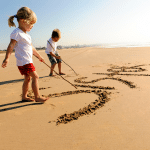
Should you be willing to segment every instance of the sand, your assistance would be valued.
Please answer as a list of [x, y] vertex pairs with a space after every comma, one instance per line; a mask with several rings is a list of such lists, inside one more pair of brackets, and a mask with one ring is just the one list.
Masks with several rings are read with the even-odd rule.
[[[150, 149], [150, 131], [149, 127], [150, 123], [150, 79], [150, 65], [149, 58], [150, 54], [149, 47], [127, 48], [98, 48], [63, 49], [58, 51], [65, 62], [69, 64], [78, 74], [77, 76], [66, 64], [62, 63], [62, 71], [67, 74], [63, 77], [77, 87], [77, 90], [71, 85], [60, 77], [59, 76], [49, 77], [49, 68], [35, 57], [33, 59], [36, 70], [39, 75], [39, 85], [41, 95], [50, 97], [44, 104], [31, 102], [21, 102], [21, 98], [23, 79], [16, 66], [16, 62], [14, 54], [11, 55], [8, 67], [4, 69], [0, 67], [0, 150], [7, 150], [71, 150], [101, 150], [146, 150]], [[39, 53], [44, 57], [47, 64], [50, 65], [49, 61], [44, 51], [40, 50]], [[34, 96], [30, 86], [29, 94], [30, 98]], [[0, 63], [4, 59], [4, 55], [0, 53]], [[57, 65], [54, 71], [58, 71]]]

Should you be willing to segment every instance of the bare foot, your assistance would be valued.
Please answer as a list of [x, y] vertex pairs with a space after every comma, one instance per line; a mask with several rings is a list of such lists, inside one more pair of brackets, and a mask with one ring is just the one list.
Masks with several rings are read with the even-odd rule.
[[46, 97], [39, 97], [34, 99], [36, 100], [34, 101], [44, 103], [45, 101], [49, 99], [49, 97], [45, 98]]
[[53, 76], [53, 77], [57, 75], [53, 75], [51, 72], [49, 75], [49, 76]]
[[62, 73], [58, 73], [61, 75], [65, 75], [67, 74], [60, 72]]
[[26, 98], [22, 98], [22, 102], [34, 102], [35, 100], [29, 97], [24, 97]]

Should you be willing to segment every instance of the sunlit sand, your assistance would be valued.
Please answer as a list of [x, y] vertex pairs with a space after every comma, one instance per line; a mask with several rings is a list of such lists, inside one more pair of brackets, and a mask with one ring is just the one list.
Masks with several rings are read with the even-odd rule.
[[[149, 95], [150, 87], [150, 59], [149, 61], [150, 52], [148, 47], [128, 48], [98, 48], [89, 48], [67, 49], [59, 50], [59, 53], [64, 61], [70, 65], [77, 73], [77, 75], [66, 65], [62, 62], [62, 71], [66, 73], [63, 77], [77, 87], [77, 89], [59, 76], [49, 77], [49, 68], [33, 56], [33, 59], [36, 70], [39, 75], [39, 84], [41, 96], [50, 97], [45, 103], [29, 102], [22, 102], [21, 98], [23, 79], [16, 66], [16, 60], [14, 54], [10, 57], [10, 61], [6, 69], [0, 68], [0, 125], [0, 148], [14, 150], [18, 149], [25, 150], [31, 149], [40, 150], [47, 150], [51, 149], [56, 150], [60, 149], [63, 150], [82, 150], [87, 149], [100, 150], [98, 149], [107, 150], [124, 150], [126, 149], [131, 150], [135, 149], [137, 150], [150, 149], [149, 138], [150, 132], [149, 128], [150, 118], [150, 93]], [[46, 63], [50, 65], [49, 61], [44, 51], [41, 49], [40, 53], [45, 59]], [[31, 86], [27, 97], [34, 98]], [[4, 60], [4, 55], [0, 53], [0, 61]], [[57, 66], [54, 71], [58, 72]]]

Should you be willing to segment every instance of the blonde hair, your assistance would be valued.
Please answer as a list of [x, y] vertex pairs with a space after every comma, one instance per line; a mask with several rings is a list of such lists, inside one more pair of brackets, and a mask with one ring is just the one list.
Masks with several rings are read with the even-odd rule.
[[36, 15], [30, 8], [26, 7], [23, 7], [18, 10], [16, 15], [12, 16], [9, 17], [8, 22], [9, 27], [13, 26], [11, 27], [15, 26], [16, 27], [15, 23], [13, 22], [14, 18], [17, 18], [18, 23], [20, 19], [25, 19], [23, 20], [29, 24], [32, 22], [36, 23], [37, 19]]
[[61, 37], [61, 33], [59, 29], [54, 29], [52, 33], [52, 38], [55, 38], [56, 37], [60, 39]]

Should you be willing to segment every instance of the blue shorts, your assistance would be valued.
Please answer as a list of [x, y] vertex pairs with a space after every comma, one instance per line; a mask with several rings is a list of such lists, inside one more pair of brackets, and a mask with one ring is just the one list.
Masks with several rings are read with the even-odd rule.
[[[62, 61], [61, 59], [57, 59], [49, 54], [47, 54], [48, 57], [51, 63], [51, 65], [53, 65]], [[54, 54], [57, 56], [58, 56], [58, 54]]]

